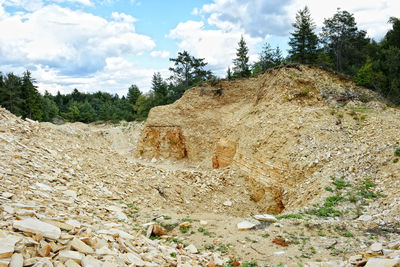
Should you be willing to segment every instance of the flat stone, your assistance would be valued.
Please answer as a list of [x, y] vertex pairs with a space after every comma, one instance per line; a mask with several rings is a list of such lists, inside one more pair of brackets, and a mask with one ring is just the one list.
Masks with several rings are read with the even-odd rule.
[[127, 215], [123, 212], [121, 211], [119, 211], [115, 213], [117, 220], [121, 221], [125, 221], [129, 219], [128, 218]]
[[370, 247], [370, 248], [373, 252], [377, 252], [382, 251], [383, 248], [381, 243], [373, 243]]
[[230, 201], [226, 201], [222, 204], [225, 206], [231, 207], [232, 206], [232, 202]]
[[98, 249], [96, 249], [96, 254], [99, 255], [117, 255], [117, 252], [114, 251], [110, 249], [106, 246], [103, 247]]
[[70, 243], [71, 247], [76, 250], [82, 253], [87, 254], [95, 252], [93, 250], [93, 249], [79, 239], [75, 237]]
[[204, 220], [200, 220], [199, 224], [200, 222], [200, 225], [204, 226], [208, 224], [208, 222]]
[[8, 258], [11, 257], [14, 251], [15, 247], [15, 241], [11, 239], [7, 238], [0, 238], [0, 259], [4, 258]]
[[96, 259], [91, 256], [86, 256], [84, 257], [83, 258], [81, 264], [84, 267], [100, 267], [102, 266], [102, 262]]
[[398, 249], [400, 246], [400, 240], [397, 241], [389, 243], [387, 247], [390, 249]]
[[59, 238], [61, 234], [61, 229], [53, 225], [46, 223], [34, 218], [29, 218], [19, 221], [14, 221], [13, 226], [16, 229], [20, 230], [24, 232], [28, 232], [37, 234], [41, 234], [44, 237], [52, 239], [57, 239]]
[[392, 267], [399, 263], [400, 263], [400, 259], [386, 259], [374, 258], [370, 258], [365, 266], [366, 267]]
[[198, 253], [198, 251], [196, 247], [192, 244], [190, 244], [190, 245], [185, 248], [185, 249], [191, 253], [196, 254], [194, 253]]
[[38, 189], [45, 191], [52, 191], [55, 190], [51, 187], [45, 184], [37, 182], [36, 185]]
[[60, 259], [66, 261], [70, 259], [75, 261], [76, 262], [80, 264], [83, 257], [84, 256], [80, 253], [76, 251], [64, 250], [62, 251], [60, 251], [58, 256], [59, 256]]
[[18, 253], [14, 253], [11, 258], [11, 261], [9, 267], [22, 267], [24, 262], [24, 260], [22, 254]]
[[73, 230], [74, 227], [71, 225], [61, 222], [53, 220], [46, 219], [42, 220], [45, 222], [53, 225], [60, 228], [61, 229], [66, 231], [70, 231]]
[[134, 267], [135, 265], [138, 266], [145, 266], [146, 262], [143, 261], [138, 254], [130, 252], [130, 253], [125, 254], [125, 256], [129, 263], [131, 263]]
[[66, 267], [80, 267], [82, 266], [74, 261], [75, 260], [70, 259], [66, 261], [65, 264]]
[[240, 231], [244, 231], [252, 229], [256, 224], [246, 221], [243, 221], [237, 224], [237, 226], [238, 230]]
[[259, 215], [255, 215], [254, 218], [260, 221], [274, 222], [278, 221], [276, 217], [272, 215], [268, 214], [261, 214]]
[[79, 221], [75, 220], [67, 220], [65, 223], [77, 228], [80, 228], [81, 227], [81, 223]]
[[5, 192], [3, 194], [2, 192], [2, 197], [3, 197], [7, 199], [11, 198], [15, 195], [13, 193]]
[[66, 190], [62, 192], [64, 195], [70, 197], [75, 198], [77, 197], [77, 193], [75, 191], [71, 190]]
[[372, 220], [372, 216], [368, 215], [364, 214], [366, 215], [361, 215], [357, 220], [365, 222], [368, 222]]

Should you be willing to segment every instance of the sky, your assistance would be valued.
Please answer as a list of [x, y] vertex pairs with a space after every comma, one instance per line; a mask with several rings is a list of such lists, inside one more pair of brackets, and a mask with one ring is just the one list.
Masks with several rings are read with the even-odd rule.
[[353, 13], [360, 30], [367, 30], [368, 36], [379, 41], [390, 28], [388, 21], [391, 16], [400, 17], [400, 0], [333, 0], [329, 1], [311, 0], [124, 0], [0, 0], [0, 70], [3, 74], [11, 72], [20, 76], [26, 69], [31, 72], [40, 92], [48, 91], [53, 94], [70, 92], [75, 88], [84, 92], [102, 91], [124, 95], [131, 84], [136, 84], [142, 92], [148, 92], [151, 88], [151, 79], [154, 72], [159, 72], [166, 80], [170, 75], [168, 68], [172, 65], [168, 58], [174, 58], [179, 51], [187, 50], [190, 54], [198, 58], [204, 58], [208, 68], [221, 77], [225, 76], [227, 68], [232, 66], [239, 40], [243, 36], [249, 48], [250, 62], [257, 60], [262, 47], [267, 42], [274, 47], [278, 46], [286, 53], [289, 48], [287, 44], [295, 17], [297, 11], [307, 5], [319, 32], [325, 18], [331, 18], [338, 8]]

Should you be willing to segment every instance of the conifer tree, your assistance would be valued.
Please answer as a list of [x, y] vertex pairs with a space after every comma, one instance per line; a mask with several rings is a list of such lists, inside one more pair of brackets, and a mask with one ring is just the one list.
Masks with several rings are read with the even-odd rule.
[[292, 60], [304, 64], [309, 64], [314, 63], [317, 56], [318, 36], [314, 33], [315, 25], [311, 17], [310, 11], [306, 5], [303, 10], [299, 10], [296, 15], [296, 21], [291, 25], [295, 28], [293, 33], [291, 33], [292, 37], [290, 37], [289, 45], [292, 47], [289, 51], [289, 55]]
[[239, 47], [237, 48], [236, 57], [233, 61], [234, 65], [233, 70], [233, 76], [237, 78], [248, 77], [250, 77], [251, 73], [249, 63], [249, 58], [248, 54], [249, 50], [244, 40], [243, 36], [241, 36], [241, 38], [238, 44]]

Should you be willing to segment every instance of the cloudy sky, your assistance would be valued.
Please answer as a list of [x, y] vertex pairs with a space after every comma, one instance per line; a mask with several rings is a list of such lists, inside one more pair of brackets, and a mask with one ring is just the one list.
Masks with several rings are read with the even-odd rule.
[[142, 91], [149, 91], [151, 84], [151, 77], [154, 72], [160, 72], [165, 79], [169, 76], [170, 57], [175, 57], [178, 51], [187, 50], [193, 55], [205, 59], [210, 69], [220, 76], [224, 76], [227, 68], [231, 65], [241, 35], [243, 35], [250, 49], [251, 59], [255, 60], [263, 44], [267, 42], [274, 46], [279, 45], [285, 52], [288, 48], [287, 43], [296, 11], [308, 5], [319, 30], [324, 19], [332, 16], [338, 7], [353, 13], [360, 29], [365, 29], [370, 37], [379, 40], [391, 26], [387, 22], [390, 16], [400, 17], [400, 0], [333, 0], [329, 1], [313, 0], [169, 0], [0, 0], [0, 71], [4, 73], [13, 72], [19, 75], [26, 69], [31, 71], [42, 93], [45, 89], [54, 94], [58, 91], [66, 94], [76, 88], [82, 91], [91, 92], [100, 90], [123, 95], [131, 84], [137, 84]]

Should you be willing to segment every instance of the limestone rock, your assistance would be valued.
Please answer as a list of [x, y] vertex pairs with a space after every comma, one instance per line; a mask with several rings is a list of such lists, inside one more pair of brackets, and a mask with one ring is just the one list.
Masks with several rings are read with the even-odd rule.
[[266, 214], [262, 214], [260, 215], [255, 215], [254, 218], [260, 221], [274, 222], [278, 221], [276, 217], [272, 215]]
[[18, 253], [14, 253], [11, 258], [11, 261], [9, 267], [22, 267], [24, 262], [24, 260], [22, 254]]
[[60, 251], [58, 257], [62, 260], [66, 261], [69, 260], [73, 260], [78, 263], [81, 263], [83, 256], [82, 254], [76, 251], [64, 250], [62, 251]]
[[15, 241], [11, 239], [7, 238], [0, 238], [0, 259], [2, 258], [6, 258], [11, 257], [14, 251], [15, 243]]
[[240, 231], [244, 231], [252, 229], [256, 224], [252, 223], [248, 221], [243, 221], [237, 224], [237, 226], [238, 230]]
[[374, 258], [370, 258], [365, 266], [366, 267], [391, 267], [395, 266], [400, 263], [400, 259], [388, 259]]
[[38, 234], [40, 234], [44, 237], [52, 239], [57, 239], [61, 236], [61, 232], [60, 228], [33, 218], [29, 218], [19, 221], [14, 221], [13, 226], [14, 228], [22, 231], [27, 232]]
[[190, 245], [185, 248], [185, 249], [191, 253], [198, 253], [198, 251], [196, 247], [192, 244], [190, 244]]
[[370, 249], [374, 252], [378, 252], [382, 251], [383, 248], [381, 243], [373, 243], [370, 247]]
[[71, 247], [76, 250], [82, 253], [87, 254], [92, 253], [94, 252], [92, 248], [87, 245], [79, 239], [75, 237], [70, 243]]

